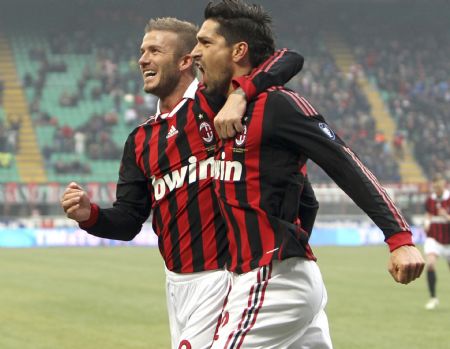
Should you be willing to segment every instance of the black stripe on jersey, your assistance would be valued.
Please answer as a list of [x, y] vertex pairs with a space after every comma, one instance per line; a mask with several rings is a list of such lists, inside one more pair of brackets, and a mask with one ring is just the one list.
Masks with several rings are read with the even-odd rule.
[[[224, 218], [222, 214], [215, 215], [214, 221], [215, 235], [216, 247], [218, 267], [220, 268], [230, 263], [230, 256], [228, 252], [228, 241], [226, 238], [226, 226]], [[221, 212], [221, 210], [215, 191], [213, 184], [210, 187], [210, 194], [212, 198], [213, 212]]]
[[[194, 271], [200, 269], [204, 264], [204, 260], [202, 236], [201, 232], [203, 230], [201, 217], [200, 216], [199, 202], [198, 201], [199, 181], [194, 182], [189, 184], [187, 192], [188, 200], [187, 209], [189, 225], [189, 230], [191, 237], [191, 242], [190, 246], [192, 254], [193, 265]], [[188, 159], [193, 153], [187, 136], [177, 137], [175, 141], [179, 153], [180, 159]], [[191, 105], [194, 101], [188, 101], [183, 107], [182, 109], [187, 108], [188, 112], [177, 113], [176, 126], [177, 130], [185, 130], [189, 118], [191, 113]]]
[[[145, 131], [145, 139], [143, 145], [143, 153], [142, 151], [143, 163], [144, 167], [143, 170], [147, 178], [151, 178], [152, 174], [151, 173], [150, 160], [148, 155], [149, 151], [144, 150], [149, 147], [149, 144], [153, 130], [153, 127], [150, 127], [146, 125], [142, 126]], [[148, 156], [143, 156], [146, 154]]]
[[157, 228], [158, 226], [158, 230], [159, 231], [155, 232], [158, 236], [158, 246], [160, 250], [160, 252], [166, 262], [166, 253], [164, 247], [164, 240], [162, 235], [161, 232], [163, 225], [163, 223], [160, 210], [154, 210], [153, 213], [153, 219], [156, 224]]
[[[262, 249], [261, 239], [260, 241], [258, 234], [253, 234], [252, 232], [260, 231], [259, 223], [257, 217], [252, 210], [248, 210], [244, 210], [245, 214], [245, 218], [246, 230], [249, 236], [249, 244], [252, 256], [250, 267], [252, 269], [256, 269], [259, 265], [259, 259], [252, 258], [255, 256], [261, 255]], [[248, 203], [248, 189], [245, 180], [241, 183], [236, 183], [235, 186], [236, 199], [242, 203]], [[254, 112], [254, 108], [257, 103], [252, 103], [250, 107], [247, 110], [245, 114], [247, 118], [246, 120], [247, 126], [249, 129], [251, 123]], [[245, 160], [246, 152], [236, 152], [233, 157], [233, 159], [238, 161], [242, 164], [246, 164]], [[242, 173], [242, 178], [246, 178], [247, 171], [246, 166], [243, 166]], [[251, 237], [258, 237], [254, 239]], [[238, 190], [240, 186], [241, 190]]]
[[[169, 126], [168, 122], [162, 122], [160, 127], [158, 141], [158, 165], [159, 169], [163, 171], [170, 168], [170, 162], [165, 152], [168, 142], [166, 137], [168, 133]], [[179, 241], [179, 230], [177, 225], [171, 217], [171, 222], [163, 222], [163, 224], [171, 224], [168, 230], [170, 231], [172, 253], [173, 259], [173, 272], [179, 272], [182, 266], [181, 261]], [[178, 211], [178, 206], [176, 200], [169, 198], [171, 196], [175, 193], [173, 192], [168, 195], [168, 200], [169, 212], [172, 214], [176, 214]], [[170, 253], [169, 250], [165, 252]]]
[[[222, 211], [222, 213], [230, 223], [232, 227], [232, 231], [228, 233], [233, 234], [236, 241], [236, 245], [237, 255], [236, 253], [237, 260], [231, 262], [241, 267], [243, 259], [241, 254], [242, 250], [241, 235], [239, 232], [240, 231], [235, 218], [229, 205], [223, 205], [225, 212]], [[225, 193], [224, 186], [220, 186], [220, 195], [225, 198]], [[242, 273], [242, 268], [238, 267], [235, 272]]]

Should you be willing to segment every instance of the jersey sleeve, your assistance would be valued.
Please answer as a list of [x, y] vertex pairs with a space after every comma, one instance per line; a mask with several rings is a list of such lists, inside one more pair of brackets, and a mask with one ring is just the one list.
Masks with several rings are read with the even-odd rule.
[[80, 227], [93, 235], [104, 238], [129, 241], [133, 239], [142, 229], [142, 224], [146, 221], [150, 214], [151, 206], [151, 198], [148, 185], [148, 180], [137, 164], [135, 152], [135, 131], [128, 138], [125, 144], [119, 172], [119, 177], [116, 192], [116, 200], [113, 204], [113, 208], [100, 208], [95, 204], [91, 204], [91, 216], [89, 221], [81, 223]]
[[269, 94], [266, 105], [265, 112], [273, 130], [273, 142], [280, 142], [291, 151], [304, 155], [320, 166], [349, 197], [369, 216], [385, 235], [385, 240], [392, 250], [402, 245], [412, 245], [412, 239], [409, 226], [391, 199], [375, 177], [352, 150], [348, 147], [330, 127], [325, 120], [306, 99], [289, 90], [281, 90]]
[[304, 57], [294, 51], [292, 51], [287, 49], [278, 50], [265, 61], [257, 67], [248, 75], [235, 78], [232, 81], [234, 87], [236, 88], [241, 87], [245, 94], [248, 101], [252, 100], [260, 93], [261, 93], [271, 86], [277, 86], [285, 84], [302, 69], [304, 61]]

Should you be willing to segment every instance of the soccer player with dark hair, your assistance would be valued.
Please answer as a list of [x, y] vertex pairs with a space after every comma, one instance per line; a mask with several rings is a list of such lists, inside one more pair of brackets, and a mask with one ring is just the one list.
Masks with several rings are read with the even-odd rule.
[[[159, 249], [165, 261], [167, 302], [173, 349], [184, 348], [206, 349], [210, 347], [218, 318], [229, 286], [230, 274], [224, 268], [229, 258], [225, 227], [214, 192], [212, 178], [214, 171], [214, 153], [216, 138], [211, 120], [225, 99], [208, 97], [199, 87], [190, 53], [196, 42], [197, 28], [193, 24], [172, 18], [160, 18], [150, 21], [147, 25], [141, 46], [141, 56], [139, 61], [144, 83], [144, 90], [159, 97], [157, 113], [131, 132], [125, 144], [117, 186], [116, 200], [112, 208], [101, 208], [90, 201], [86, 192], [76, 183], [70, 183], [60, 202], [68, 217], [77, 221], [82, 229], [93, 235], [109, 239], [132, 240], [139, 232], [152, 211], [154, 231], [158, 236]], [[301, 69], [304, 58], [292, 52], [281, 50], [271, 56], [250, 76], [242, 79], [242, 92], [250, 97], [272, 85], [282, 84]], [[233, 105], [227, 110], [238, 114], [245, 111], [245, 100], [241, 94], [235, 93], [227, 101]], [[317, 208], [309, 192], [303, 205], [308, 205], [315, 215]]]
[[436, 295], [436, 262], [439, 257], [444, 258], [450, 266], [450, 191], [446, 189], [446, 182], [444, 177], [440, 174], [436, 174], [433, 178], [432, 183], [432, 193], [427, 199], [425, 205], [426, 212], [425, 229], [427, 236], [424, 245], [424, 251], [426, 256], [427, 266], [427, 281], [430, 298], [424, 307], [428, 310], [433, 310], [439, 305], [439, 301]]
[[[410, 228], [384, 189], [373, 175], [327, 124], [325, 120], [307, 100], [296, 93], [283, 87], [275, 87], [263, 92], [250, 102], [243, 119], [243, 131], [232, 138], [219, 142], [216, 151], [215, 189], [226, 223], [232, 261], [226, 266], [233, 272], [232, 285], [222, 312], [212, 349], [251, 348], [279, 349], [284, 348], [332, 348], [324, 307], [328, 298], [320, 272], [308, 242], [309, 236], [296, 220], [299, 193], [304, 176], [298, 171], [299, 165], [311, 159], [324, 169], [333, 180], [361, 207], [383, 232], [391, 253], [389, 270], [396, 281], [406, 284], [418, 277], [423, 270], [424, 262], [420, 253], [413, 245]], [[239, 76], [245, 75], [273, 52], [274, 46], [268, 14], [259, 5], [249, 5], [239, 0], [224, 0], [217, 3], [210, 3], [205, 9], [205, 20], [197, 35], [198, 43], [192, 53], [203, 75], [206, 92], [226, 96], [231, 93]]]

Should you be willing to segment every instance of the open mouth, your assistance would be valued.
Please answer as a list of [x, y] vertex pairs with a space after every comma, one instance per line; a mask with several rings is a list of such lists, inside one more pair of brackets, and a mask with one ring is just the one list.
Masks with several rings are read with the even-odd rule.
[[196, 65], [200, 73], [201, 72], [203, 74], [204, 74], [204, 70], [205, 71], [203, 67], [200, 63], [196, 63]]
[[156, 76], [156, 72], [152, 70], [147, 70], [149, 71], [144, 71], [143, 74], [144, 78], [152, 77]]

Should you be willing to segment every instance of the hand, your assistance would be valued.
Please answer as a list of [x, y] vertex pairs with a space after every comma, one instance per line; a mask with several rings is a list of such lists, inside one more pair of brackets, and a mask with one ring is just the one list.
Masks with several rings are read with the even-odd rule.
[[247, 106], [247, 102], [245, 98], [245, 95], [242, 90], [239, 88], [229, 95], [227, 101], [219, 112], [214, 119], [214, 125], [217, 132], [220, 138], [224, 139], [234, 137], [238, 133], [243, 131], [242, 118], [245, 112]]
[[391, 254], [388, 269], [394, 279], [398, 282], [403, 284], [407, 284], [414, 280], [420, 276], [424, 268], [425, 264], [424, 260], [421, 254], [417, 248], [413, 246], [406, 246], [406, 245], [398, 248], [391, 252]]
[[61, 205], [65, 212], [67, 217], [74, 220], [78, 222], [82, 222], [88, 220], [90, 216], [91, 206], [90, 200], [87, 194], [80, 185], [72, 181], [67, 187], [63, 194], [61, 198]]

